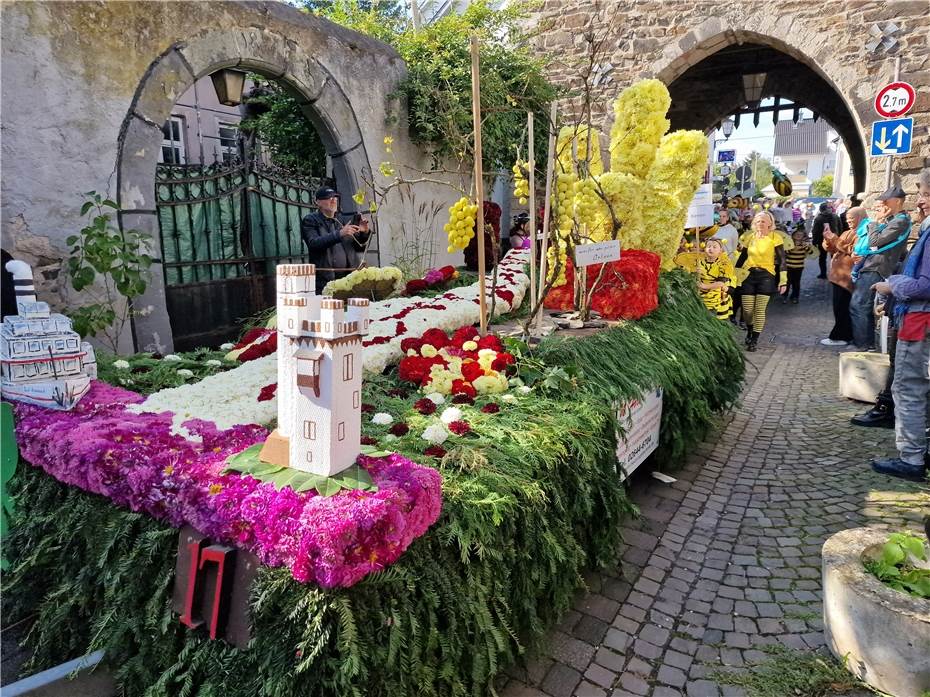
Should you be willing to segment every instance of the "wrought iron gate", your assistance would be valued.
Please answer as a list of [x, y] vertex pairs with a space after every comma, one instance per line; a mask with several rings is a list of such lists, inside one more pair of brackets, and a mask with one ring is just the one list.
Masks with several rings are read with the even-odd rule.
[[158, 165], [156, 173], [156, 195], [166, 286], [167, 305], [176, 348], [182, 350], [221, 343], [236, 337], [241, 330], [241, 320], [272, 306], [275, 301], [275, 265], [305, 259], [306, 252], [300, 237], [300, 222], [303, 216], [315, 210], [314, 193], [322, 180], [300, 178], [256, 161], [237, 160], [211, 165]]

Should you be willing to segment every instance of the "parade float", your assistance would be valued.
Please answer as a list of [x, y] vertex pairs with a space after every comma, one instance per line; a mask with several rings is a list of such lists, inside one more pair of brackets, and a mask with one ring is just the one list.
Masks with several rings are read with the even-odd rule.
[[[100, 378], [74, 408], [59, 412], [19, 402], [15, 408], [18, 445], [26, 462], [14, 481], [18, 512], [4, 554], [13, 562], [3, 590], [8, 619], [28, 621], [33, 669], [102, 649], [105, 663], [126, 695], [485, 695], [499, 672], [529, 652], [572, 603], [585, 570], [615, 563], [622, 548], [619, 525], [633, 512], [622, 487], [619, 454], [636, 401], [660, 394], [662, 407], [652, 457], [666, 467], [679, 460], [739, 394], [743, 359], [726, 326], [704, 310], [690, 274], [669, 268], [683, 230], [684, 209], [700, 178], [698, 134], [667, 133], [668, 94], [651, 80], [620, 95], [611, 147], [613, 172], [597, 174], [573, 135], [568, 173], [582, 184], [546, 197], [553, 229], [551, 250], [512, 250], [486, 275], [482, 205], [458, 205], [447, 230], [450, 245], [462, 250], [476, 237], [477, 282], [452, 288], [454, 269], [426, 273], [434, 292], [406, 284], [407, 294], [369, 302], [315, 297], [306, 265], [279, 270], [277, 314], [217, 357], [211, 373], [186, 372], [179, 386], [136, 393], [132, 376], [170, 357], [100, 358]], [[595, 332], [529, 337], [551, 292], [570, 286], [573, 309], [621, 316]], [[622, 258], [581, 267], [581, 245], [621, 242]]]

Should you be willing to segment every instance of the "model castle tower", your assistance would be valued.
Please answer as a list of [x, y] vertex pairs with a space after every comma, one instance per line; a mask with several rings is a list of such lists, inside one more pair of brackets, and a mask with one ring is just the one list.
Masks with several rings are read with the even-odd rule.
[[362, 339], [368, 328], [369, 300], [355, 298], [344, 301], [315, 295], [315, 267], [311, 264], [285, 264], [277, 266], [277, 355], [278, 385], [277, 390], [278, 424], [263, 446], [260, 455], [261, 461], [293, 468], [323, 476], [332, 476], [353, 465], [360, 451], [361, 423]]
[[91, 380], [97, 377], [95, 353], [92, 347], [73, 330], [71, 320], [62, 314], [51, 313], [48, 304], [36, 299], [32, 270], [25, 262], [14, 260], [6, 263], [6, 269], [12, 274], [17, 306], [17, 315], [4, 317], [0, 329], [0, 388], [3, 398], [54, 409], [69, 410], [89, 391]]

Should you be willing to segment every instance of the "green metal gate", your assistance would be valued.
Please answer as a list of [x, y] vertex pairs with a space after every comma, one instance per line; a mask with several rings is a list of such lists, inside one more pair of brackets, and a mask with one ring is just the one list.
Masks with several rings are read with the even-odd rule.
[[236, 337], [241, 330], [241, 320], [272, 306], [275, 301], [275, 266], [280, 263], [306, 261], [306, 251], [300, 237], [300, 220], [315, 210], [314, 193], [321, 183], [319, 179], [298, 177], [257, 161], [235, 161], [210, 165], [157, 165], [155, 186], [166, 286], [167, 305], [176, 348], [182, 350], [221, 343]]

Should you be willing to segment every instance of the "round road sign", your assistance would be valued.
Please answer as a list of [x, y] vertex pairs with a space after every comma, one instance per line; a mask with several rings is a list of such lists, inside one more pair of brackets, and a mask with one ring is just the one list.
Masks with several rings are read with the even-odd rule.
[[916, 94], [914, 88], [909, 83], [898, 81], [884, 86], [875, 97], [874, 106], [876, 112], [884, 118], [892, 118], [902, 116], [908, 112], [914, 106]]

